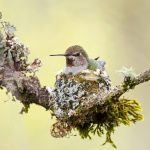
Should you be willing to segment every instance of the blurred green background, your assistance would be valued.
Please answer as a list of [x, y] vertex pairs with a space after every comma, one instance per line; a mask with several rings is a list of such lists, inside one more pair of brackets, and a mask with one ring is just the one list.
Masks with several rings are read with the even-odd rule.
[[[56, 72], [65, 65], [65, 58], [50, 58], [48, 55], [52, 53], [63, 53], [67, 47], [76, 44], [83, 46], [92, 58], [99, 56], [107, 61], [107, 70], [114, 84], [118, 83], [123, 79], [116, 71], [124, 66], [128, 67], [132, 66], [135, 70], [138, 73], [150, 67], [150, 0], [0, 0], [0, 11], [2, 11], [4, 19], [14, 24], [17, 28], [17, 35], [21, 41], [27, 45], [30, 49], [30, 61], [37, 57], [42, 60], [43, 66], [37, 74], [41, 81], [42, 85], [53, 86]], [[12, 102], [10, 96], [6, 95], [4, 90], [0, 92], [0, 150], [74, 150], [78, 149], [89, 150], [109, 150], [113, 149], [109, 144], [103, 147], [101, 147], [105, 137], [99, 138], [95, 137], [91, 140], [82, 140], [79, 136], [60, 139], [55, 139], [49, 135], [50, 126], [53, 122], [49, 112], [39, 106], [32, 105], [28, 114], [20, 115], [19, 112], [22, 106], [19, 102]], [[129, 127], [122, 126], [117, 129], [114, 135], [114, 140], [118, 146], [119, 150], [150, 150], [150, 141], [149, 137], [150, 133], [150, 98], [150, 83], [145, 83], [135, 88], [137, 89], [130, 92], [125, 96], [139, 99], [143, 108], [143, 113], [145, 117], [144, 121], [138, 123]]]

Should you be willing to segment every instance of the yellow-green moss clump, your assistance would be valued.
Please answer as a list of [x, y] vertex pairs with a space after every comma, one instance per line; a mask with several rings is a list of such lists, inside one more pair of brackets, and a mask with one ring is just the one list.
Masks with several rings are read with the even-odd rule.
[[106, 101], [103, 105], [99, 107], [94, 108], [98, 110], [93, 110], [93, 122], [88, 122], [84, 124], [80, 124], [76, 126], [76, 127], [80, 134], [82, 138], [91, 138], [91, 134], [96, 134], [99, 136], [106, 134], [106, 140], [104, 144], [109, 143], [111, 143], [113, 147], [117, 148], [116, 147], [116, 146], [112, 140], [111, 138], [111, 134], [114, 133], [115, 129], [115, 127], [117, 127], [122, 124], [126, 125], [130, 125], [130, 124], [143, 119], [143, 117], [141, 113], [140, 115], [141, 107], [138, 101], [136, 100], [132, 100], [123, 98], [119, 100], [114, 102], [114, 100], [109, 99], [111, 100]]

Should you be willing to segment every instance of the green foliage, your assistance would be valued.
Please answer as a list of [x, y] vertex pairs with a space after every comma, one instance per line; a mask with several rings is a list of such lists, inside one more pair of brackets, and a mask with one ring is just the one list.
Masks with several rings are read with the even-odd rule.
[[[141, 111], [141, 107], [137, 100], [132, 100], [123, 98], [118, 101], [114, 102], [115, 101], [111, 99], [107, 101], [106, 101], [104, 105], [96, 109], [99, 109], [94, 117], [94, 121], [87, 123], [77, 125], [77, 127], [76, 127], [79, 132], [80, 136], [83, 138], [90, 138], [91, 140], [91, 134], [96, 134], [100, 137], [102, 136], [100, 135], [106, 134], [106, 140], [104, 144], [109, 143], [115, 148], [116, 148], [116, 146], [112, 140], [111, 137], [112, 133], [114, 133], [115, 129], [115, 127], [119, 126], [120, 124], [129, 125], [132, 123], [136, 123], [135, 122], [143, 119], [143, 116], [138, 112]], [[94, 111], [93, 115], [95, 113]]]

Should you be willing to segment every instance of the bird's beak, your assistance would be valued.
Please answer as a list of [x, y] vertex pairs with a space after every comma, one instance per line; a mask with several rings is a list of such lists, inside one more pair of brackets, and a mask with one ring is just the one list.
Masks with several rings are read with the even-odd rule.
[[51, 56], [68, 56], [65, 54], [50, 54], [52, 55], [48, 55]]
[[68, 54], [51, 54], [48, 56], [66, 56], [64, 57], [68, 56], [72, 56]]

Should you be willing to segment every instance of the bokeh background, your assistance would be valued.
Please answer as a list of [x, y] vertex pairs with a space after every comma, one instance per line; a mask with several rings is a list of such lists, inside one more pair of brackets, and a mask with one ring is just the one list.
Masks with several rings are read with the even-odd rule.
[[[65, 65], [65, 58], [50, 58], [48, 55], [52, 53], [63, 53], [67, 47], [76, 44], [83, 46], [92, 58], [99, 56], [107, 62], [107, 70], [114, 84], [119, 83], [123, 78], [116, 72], [123, 66], [129, 67], [132, 66], [135, 70], [138, 73], [150, 67], [150, 0], [0, 0], [0, 11], [2, 11], [4, 19], [14, 24], [17, 28], [17, 35], [21, 41], [29, 47], [31, 53], [29, 57], [30, 62], [37, 57], [42, 60], [43, 66], [37, 74], [41, 81], [42, 85], [53, 86], [56, 72]], [[53, 122], [49, 112], [39, 106], [33, 105], [31, 107], [28, 114], [20, 115], [19, 112], [22, 106], [19, 102], [11, 102], [11, 95], [6, 95], [6, 91], [4, 90], [0, 92], [0, 150], [74, 150], [78, 149], [87, 150], [109, 150], [113, 149], [109, 144], [103, 147], [100, 146], [104, 142], [105, 137], [99, 138], [94, 136], [92, 140], [83, 140], [78, 136], [60, 139], [55, 139], [49, 135], [50, 126]], [[144, 121], [138, 123], [129, 127], [121, 126], [117, 129], [113, 137], [117, 145], [119, 150], [150, 150], [150, 144], [150, 83], [144, 83], [124, 96], [139, 99], [143, 108], [143, 113], [145, 117]]]

